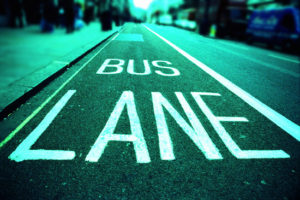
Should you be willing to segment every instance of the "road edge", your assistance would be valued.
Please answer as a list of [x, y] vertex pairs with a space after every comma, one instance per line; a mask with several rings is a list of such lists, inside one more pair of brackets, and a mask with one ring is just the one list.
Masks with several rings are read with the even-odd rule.
[[[84, 50], [84, 52], [79, 54], [77, 51], [78, 56], [77, 54], [74, 59], [73, 57], [70, 62], [66, 62], [61, 64], [63, 65], [57, 69], [59, 70], [57, 70], [49, 76], [39, 82], [33, 87], [26, 91], [21, 95], [17, 97], [0, 111], [0, 121], [2, 121], [6, 118], [18, 108], [33, 96], [43, 89], [44, 88], [50, 83], [64, 73], [67, 69], [71, 67], [81, 59], [99, 46], [108, 40], [121, 30], [121, 28], [120, 28], [115, 31], [99, 42], [86, 50]], [[44, 67], [45, 69], [54, 64], [52, 63]], [[34, 77], [34, 74], [39, 75], [37, 74], [41, 71], [37, 71], [32, 74]], [[69, 54], [65, 56], [63, 57], [70, 57]], [[63, 58], [60, 60], [64, 60]]]

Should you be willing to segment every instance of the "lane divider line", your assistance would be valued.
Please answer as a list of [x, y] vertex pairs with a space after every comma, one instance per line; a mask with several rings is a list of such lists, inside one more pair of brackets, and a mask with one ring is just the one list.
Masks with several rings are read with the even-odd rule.
[[221, 41], [216, 41], [219, 43], [223, 45], [225, 45], [229, 46], [243, 50], [249, 51], [249, 48], [244, 46], [241, 46], [241, 44], [232, 44], [227, 42]]
[[299, 60], [291, 59], [293, 58], [288, 58], [283, 56], [272, 54], [268, 54], [268, 56], [282, 60], [292, 62], [298, 64], [300, 64], [300, 61]]
[[185, 57], [200, 68], [219, 82], [225, 87], [252, 107], [270, 120], [298, 141], [300, 141], [300, 126], [285, 117], [265, 104], [260, 101], [247, 92], [242, 89], [230, 81], [213, 70], [195, 58], [166, 39], [158, 34], [147, 26], [143, 24], [144, 27], [151, 32], [168, 44]]
[[[37, 108], [20, 124], [0, 143], [0, 149], [12, 139], [25, 125], [41, 111], [57, 94], [74, 78], [78, 73], [94, 59], [102, 50], [110, 44], [112, 40], [110, 40], [93, 56], [86, 62], [70, 77], [50, 96]], [[120, 32], [118, 32], [116, 36], [114, 38], [119, 35]]]
[[236, 52], [225, 48], [215, 46], [214, 48], [221, 50], [239, 57], [249, 61], [273, 70], [275, 70], [282, 73], [289, 75], [295, 78], [300, 78], [300, 74], [296, 72], [294, 72], [290, 70], [283, 68], [270, 64], [267, 63], [263, 61], [249, 57], [243, 54], [239, 53]]

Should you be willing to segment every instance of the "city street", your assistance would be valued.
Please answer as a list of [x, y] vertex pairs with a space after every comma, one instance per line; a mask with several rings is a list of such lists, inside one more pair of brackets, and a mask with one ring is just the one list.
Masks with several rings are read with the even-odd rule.
[[252, 46], [232, 41], [211, 38], [174, 27], [149, 24], [127, 23], [114, 35], [76, 63], [60, 76], [46, 86], [0, 123], [0, 188], [0, 199], [273, 199], [296, 199], [299, 188], [300, 158], [300, 78], [299, 57], [261, 48], [257, 45]]

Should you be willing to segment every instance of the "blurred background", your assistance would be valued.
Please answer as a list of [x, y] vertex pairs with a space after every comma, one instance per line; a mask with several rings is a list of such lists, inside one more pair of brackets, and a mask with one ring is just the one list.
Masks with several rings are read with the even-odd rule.
[[[22, 28], [29, 25], [39, 25], [42, 32], [52, 33], [58, 28], [65, 28], [66, 33], [71, 33], [76, 30], [83, 28], [91, 22], [99, 21], [101, 24], [101, 31], [111, 30], [113, 26], [120, 26], [127, 22], [143, 22], [174, 26], [196, 32], [203, 35], [244, 41], [249, 43], [258, 42], [265, 43], [268, 47], [273, 46], [279, 46], [284, 50], [289, 50], [294, 51], [299, 44], [300, 23], [299, 16], [299, 0], [0, 0], [0, 27]], [[277, 41], [274, 45], [274, 39]]]

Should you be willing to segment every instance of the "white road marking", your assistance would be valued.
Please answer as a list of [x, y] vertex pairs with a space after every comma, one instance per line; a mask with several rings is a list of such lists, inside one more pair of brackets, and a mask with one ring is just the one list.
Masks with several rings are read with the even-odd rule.
[[151, 74], [151, 71], [150, 66], [148, 60], [143, 60], [144, 65], [145, 69], [145, 71], [143, 72], [135, 72], [134, 69], [134, 61], [133, 59], [129, 59], [128, 68], [127, 66], [127, 71], [129, 74], [136, 75], [147, 75]]
[[300, 64], [299, 58], [298, 60], [290, 58], [285, 57], [283, 56], [272, 54], [268, 54], [268, 56], [282, 60], [292, 62], [298, 64]]
[[216, 117], [218, 121], [227, 122], [233, 122], [231, 121], [240, 122], [249, 122], [247, 118], [243, 117], [230, 117], [224, 116], [226, 117], [222, 116], [217, 116], [219, 117]]
[[290, 158], [290, 156], [282, 150], [241, 150], [222, 125], [219, 119], [223, 121], [241, 122], [249, 121], [245, 118], [229, 117], [224, 118], [224, 117], [216, 117], [205, 103], [201, 97], [201, 94], [194, 92], [191, 93], [197, 103], [199, 107], [209, 120], [211, 123], [213, 127], [228, 149], [236, 158], [241, 159], [265, 159], [286, 158]]
[[222, 96], [218, 93], [206, 92], [198, 92], [199, 95], [203, 95], [214, 96]]
[[[123, 68], [125, 67], [125, 60], [121, 59], [109, 58], [104, 61], [104, 62], [97, 71], [96, 74], [110, 74], [108, 75], [114, 74], [118, 74], [123, 72]], [[168, 61], [158, 60], [154, 60], [156, 61], [152, 61], [152, 65], [156, 68], [158, 68], [161, 70], [154, 70], [155, 73], [162, 76], [179, 76], [180, 74], [179, 70], [175, 68], [170, 66], [172, 63]], [[144, 72], [135, 72], [135, 62], [133, 59], [129, 59], [127, 67], [127, 73], [134, 75], [149, 75], [153, 72], [151, 72], [151, 68], [148, 60], [143, 60], [143, 65], [145, 68]], [[161, 65], [162, 62], [168, 66]], [[106, 70], [107, 68], [111, 70]]]
[[298, 78], [300, 77], [300, 74], [296, 72], [280, 67], [268, 63], [254, 58], [249, 57], [246, 55], [232, 51], [228, 49], [216, 46], [213, 47], [222, 51], [224, 51], [232, 54], [242, 58], [256, 64], [263, 66], [267, 68], [272, 69], [285, 74], [289, 75], [293, 77]]
[[[125, 63], [125, 61], [121, 59], [106, 59], [99, 69], [96, 73], [97, 74], [117, 74], [122, 72], [123, 71], [123, 67], [122, 67]], [[113, 71], [105, 72], [106, 67], [107, 68], [115, 68], [116, 70], [117, 71]], [[111, 61], [116, 61], [119, 63], [114, 64], [110, 64]]]
[[158, 132], [160, 152], [161, 158], [164, 160], [174, 160], [175, 158], [173, 150], [173, 145], [170, 136], [163, 108], [165, 108], [174, 119], [177, 123], [203, 153], [207, 159], [212, 160], [218, 159], [222, 159], [222, 156], [210, 138], [208, 134], [203, 126], [192, 109], [187, 102], [181, 92], [177, 92], [175, 93], [190, 122], [192, 124], [192, 128], [184, 119], [174, 108], [168, 101], [167, 99], [163, 97], [161, 93], [157, 92], [152, 92], [153, 106], [156, 122]]
[[217, 42], [225, 45], [231, 46], [235, 48], [237, 48], [248, 51], [250, 49], [247, 47], [243, 46], [240, 44], [236, 45], [238, 44], [233, 44], [229, 42], [225, 42], [223, 41], [217, 40]]
[[[117, 103], [108, 120], [105, 126], [101, 132], [99, 136], [92, 147], [85, 160], [92, 162], [97, 162], [103, 153], [105, 148], [109, 141], [122, 141], [133, 142], [134, 148], [136, 155], [137, 163], [147, 163], [151, 162], [147, 147], [146, 142], [144, 138], [140, 122], [137, 112], [134, 100], [133, 92], [129, 91], [124, 91], [121, 96]], [[131, 134], [114, 134], [115, 129], [122, 112], [123, 112], [125, 106], [127, 106], [127, 111], [129, 119], [130, 124]]]
[[117, 33], [112, 39], [112, 41], [116, 39], [119, 35], [121, 31]]
[[[112, 40], [110, 40], [96, 53], [86, 62], [69, 78], [50, 96], [37, 108], [20, 124], [0, 143], [0, 149], [16, 135], [29, 121], [33, 118], [50, 102], [66, 85], [89, 63], [107, 46], [109, 45]], [[119, 34], [122, 30], [118, 33]]]
[[32, 146], [38, 139], [48, 127], [73, 95], [76, 91], [74, 90], [69, 90], [55, 105], [49, 112], [45, 117], [39, 124], [23, 141], [9, 157], [9, 159], [13, 160], [18, 162], [26, 160], [70, 160], [74, 159], [75, 155], [75, 151], [53, 150], [46, 150], [42, 149], [36, 150], [32, 150], [30, 149]]
[[180, 71], [179, 73], [178, 69], [168, 66], [163, 66], [158, 64], [161, 63], [166, 63], [167, 65], [171, 65], [172, 63], [168, 61], [158, 60], [154, 61], [152, 61], [153, 66], [157, 67], [158, 68], [171, 70], [173, 72], [171, 73], [165, 73], [159, 70], [156, 70], [155, 72], [160, 75], [165, 76], [178, 76], [180, 75]]
[[145, 28], [160, 38], [172, 47], [177, 51], [196, 65], [200, 68], [219, 82], [229, 90], [239, 97], [248, 104], [259, 112], [270, 120], [289, 134], [293, 137], [298, 141], [300, 141], [300, 126], [291, 121], [279, 113], [260, 101], [236, 85], [207, 66], [198, 60], [169, 41], [152, 30], [144, 25]]

